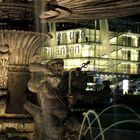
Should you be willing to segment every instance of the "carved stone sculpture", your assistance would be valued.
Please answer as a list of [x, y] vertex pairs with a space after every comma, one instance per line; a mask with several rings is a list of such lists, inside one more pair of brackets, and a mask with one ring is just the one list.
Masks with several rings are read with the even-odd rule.
[[[68, 133], [65, 131], [72, 132], [78, 134], [80, 129], [76, 129], [75, 131], [69, 129], [67, 130], [63, 131], [63, 127], [68, 128], [63, 124], [67, 124], [69, 123], [64, 123], [64, 121], [68, 115], [68, 109], [78, 101], [76, 100], [80, 100], [82, 96], [81, 96], [84, 91], [85, 91], [87, 80], [86, 74], [85, 74], [80, 70], [85, 66], [90, 63], [88, 62], [83, 64], [81, 68], [72, 69], [72, 70], [68, 72], [64, 72], [63, 65], [64, 67], [64, 63], [62, 59], [55, 59], [51, 60], [45, 65], [35, 63], [29, 65], [29, 69], [31, 72], [31, 78], [29, 82], [28, 83], [28, 87], [31, 92], [36, 93], [37, 93], [38, 102], [39, 105], [34, 104], [30, 102], [29, 101], [25, 103], [24, 108], [33, 116], [35, 123], [35, 139], [38, 140], [61, 140], [66, 138]], [[77, 139], [77, 135], [76, 135], [75, 139]], [[65, 134], [63, 134], [63, 132], [65, 132]], [[74, 137], [69, 136], [72, 138]]]
[[8, 88], [7, 87], [8, 73], [9, 59], [9, 46], [7, 45], [1, 45], [0, 48], [0, 89]]
[[55, 60], [50, 60], [46, 65], [36, 64], [30, 64], [29, 69], [32, 73], [31, 79], [28, 83], [29, 90], [37, 94], [40, 106], [35, 105], [30, 102], [26, 102], [24, 106], [27, 111], [32, 115], [35, 121], [36, 128], [35, 132], [36, 136], [35, 135], [36, 140], [62, 140], [63, 124], [64, 119], [67, 115], [67, 108], [64, 102], [64, 98], [67, 96], [62, 94], [64, 93], [60, 93], [58, 86], [60, 83], [63, 72], [63, 67], [64, 63], [62, 59], [53, 59]]
[[7, 97], [8, 93], [7, 84], [8, 79], [8, 75], [9, 59], [9, 47], [6, 43], [5, 45], [0, 45], [0, 114], [4, 114], [6, 112], [8, 96]]

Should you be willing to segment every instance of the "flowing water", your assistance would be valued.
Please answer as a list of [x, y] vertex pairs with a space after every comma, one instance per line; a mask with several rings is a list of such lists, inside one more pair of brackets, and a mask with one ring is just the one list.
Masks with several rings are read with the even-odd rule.
[[[91, 140], [97, 140], [97, 137], [98, 139], [101, 135], [102, 139], [103, 140], [105, 140], [104, 133], [108, 130], [114, 126], [125, 123], [135, 123], [140, 124], [140, 118], [139, 114], [138, 114], [131, 108], [127, 106], [123, 105], [119, 104], [121, 105], [113, 105], [106, 108], [101, 112], [98, 115], [94, 110], [90, 110], [88, 111], [83, 113], [84, 117], [82, 122], [80, 131], [78, 140], [82, 139], [81, 138], [82, 130], [84, 125], [87, 119], [88, 123], [88, 126], [85, 132], [84, 133], [85, 136], [89, 130], [90, 132], [90, 136]], [[131, 120], [133, 119], [128, 120], [126, 117], [126, 120], [123, 120], [115, 122], [107, 127], [103, 129], [101, 125], [100, 116], [105, 112], [108, 110], [112, 109], [113, 108], [122, 108], [129, 111], [134, 114], [137, 118], [137, 120]], [[100, 132], [98, 135], [93, 138], [93, 132], [92, 128], [95, 121], [99, 122], [98, 123], [99, 128]], [[94, 115], [96, 117], [91, 121], [90, 122], [89, 115], [90, 115]]]

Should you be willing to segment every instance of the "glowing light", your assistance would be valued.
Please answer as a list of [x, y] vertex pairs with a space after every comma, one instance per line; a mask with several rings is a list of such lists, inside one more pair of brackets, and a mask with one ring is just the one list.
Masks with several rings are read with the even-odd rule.
[[129, 83], [128, 85], [128, 81], [129, 80], [125, 79], [123, 81], [123, 94], [127, 94], [128, 93]]

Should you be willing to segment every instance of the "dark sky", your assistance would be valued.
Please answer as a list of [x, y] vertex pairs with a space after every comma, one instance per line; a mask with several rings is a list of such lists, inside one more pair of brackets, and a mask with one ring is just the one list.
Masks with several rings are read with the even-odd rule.
[[140, 22], [140, 14], [136, 14], [138, 15], [134, 15], [126, 17], [124, 18], [128, 19], [127, 18], [133, 21]]

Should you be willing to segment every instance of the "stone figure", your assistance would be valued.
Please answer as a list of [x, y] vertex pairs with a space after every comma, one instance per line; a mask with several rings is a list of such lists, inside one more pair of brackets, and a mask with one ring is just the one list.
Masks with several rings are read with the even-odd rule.
[[59, 92], [59, 90], [58, 86], [61, 80], [61, 79], [63, 72], [63, 67], [64, 63], [62, 59], [53, 59], [55, 60], [50, 60], [46, 65], [36, 64], [30, 64], [29, 69], [30, 70], [32, 74], [31, 79], [28, 83], [29, 90], [35, 93], [37, 93], [38, 99], [40, 106], [35, 106], [37, 105], [30, 103], [32, 102], [26, 102], [24, 106], [27, 111], [32, 114], [33, 117], [35, 121], [36, 129], [36, 140], [61, 140], [61, 138], [63, 130], [63, 121], [64, 119], [67, 115], [67, 108], [65, 102], [64, 104], [64, 99], [66, 96]]
[[[29, 82], [28, 83], [28, 87], [31, 92], [36, 93], [37, 93], [38, 103], [40, 105], [36, 105], [28, 101], [26, 102], [24, 106], [27, 111], [33, 116], [35, 123], [35, 136], [36, 140], [62, 140], [64, 121], [66, 118], [68, 113], [69, 107], [70, 107], [74, 104], [82, 97], [81, 95], [84, 91], [86, 87], [86, 78], [85, 74], [82, 73], [81, 68], [72, 69], [70, 72], [64, 72], [64, 63], [62, 59], [53, 59], [48, 62], [48, 63], [44, 65], [35, 63], [29, 65], [29, 69], [31, 72], [31, 78]], [[69, 95], [69, 86], [71, 86], [71, 92]], [[83, 67], [87, 64], [85, 64], [81, 67]], [[71, 82], [71, 84], [68, 83]]]

